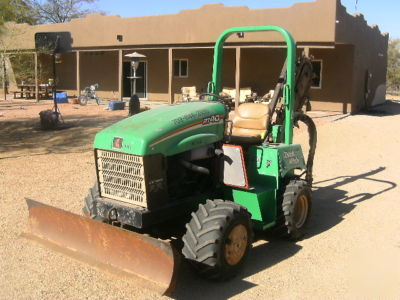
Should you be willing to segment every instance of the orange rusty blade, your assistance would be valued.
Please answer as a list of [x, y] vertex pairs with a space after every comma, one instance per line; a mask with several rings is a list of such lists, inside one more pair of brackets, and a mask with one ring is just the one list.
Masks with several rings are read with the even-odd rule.
[[29, 211], [29, 231], [23, 236], [40, 242], [53, 249], [113, 274], [115, 274], [124, 279], [161, 294], [169, 294], [173, 291], [178, 257], [170, 243], [119, 228], [85, 217], [74, 214], [30, 199], [26, 199]]

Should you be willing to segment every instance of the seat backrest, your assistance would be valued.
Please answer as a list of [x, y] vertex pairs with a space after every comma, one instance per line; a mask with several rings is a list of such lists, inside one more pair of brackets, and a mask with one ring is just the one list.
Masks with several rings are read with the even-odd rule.
[[[244, 103], [239, 106], [236, 112], [232, 111], [229, 115], [229, 118], [232, 122], [233, 127], [232, 130], [232, 136], [255, 137], [259, 137], [263, 139], [265, 138], [267, 132], [270, 114], [269, 106], [264, 104], [258, 103]], [[228, 134], [230, 130], [228, 127]]]

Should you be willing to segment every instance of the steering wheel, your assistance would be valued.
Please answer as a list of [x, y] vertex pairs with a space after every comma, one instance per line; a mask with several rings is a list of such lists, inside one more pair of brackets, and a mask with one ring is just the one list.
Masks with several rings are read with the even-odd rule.
[[204, 96], [210, 96], [215, 97], [220, 101], [226, 104], [227, 104], [234, 99], [231, 97], [222, 96], [214, 93], [210, 93], [206, 92], [208, 93], [201, 93], [199, 97], [200, 99], [204, 99]]
[[201, 93], [199, 97], [200, 100], [204, 99], [205, 96], [217, 97], [218, 101], [225, 105], [226, 108], [228, 112], [231, 110], [233, 102], [232, 104], [233, 97], [228, 97], [222, 96], [214, 93], [210, 93], [206, 92], [208, 93]]
[[223, 97], [217, 94], [213, 93], [208, 93], [209, 92], [205, 93], [201, 93], [199, 97], [200, 99], [204, 99], [205, 96], [210, 96], [218, 98], [218, 100], [222, 100]]

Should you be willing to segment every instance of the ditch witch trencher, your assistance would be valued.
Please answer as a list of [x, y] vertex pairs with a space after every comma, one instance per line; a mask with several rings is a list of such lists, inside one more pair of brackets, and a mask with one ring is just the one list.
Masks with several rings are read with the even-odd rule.
[[[73, 256], [164, 294], [173, 290], [178, 261], [181, 256], [188, 260], [203, 277], [214, 280], [227, 279], [238, 273], [244, 264], [252, 243], [253, 231], [272, 230], [291, 239], [301, 238], [310, 213], [311, 203], [312, 166], [316, 143], [316, 130], [313, 121], [300, 110], [307, 100], [312, 77], [312, 66], [309, 58], [304, 57], [296, 63], [296, 45], [291, 35], [284, 29], [274, 26], [233, 27], [222, 33], [215, 45], [212, 80], [202, 101], [177, 104], [146, 111], [121, 121], [99, 132], [94, 139], [94, 157], [96, 165], [97, 181], [84, 201], [83, 217], [28, 199], [30, 227], [27, 235]], [[220, 97], [223, 47], [225, 41], [231, 34], [274, 30], [282, 35], [287, 46], [287, 57], [270, 104], [245, 103], [230, 113], [224, 98]], [[294, 126], [299, 120], [306, 124], [310, 134], [310, 150], [306, 164], [300, 145], [292, 143]]]

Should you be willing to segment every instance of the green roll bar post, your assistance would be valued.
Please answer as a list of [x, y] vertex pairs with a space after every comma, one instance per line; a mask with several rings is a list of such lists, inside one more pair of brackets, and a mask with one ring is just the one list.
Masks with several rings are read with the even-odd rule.
[[[246, 32], [274, 31], [279, 33], [283, 36], [287, 46], [287, 73], [286, 83], [283, 89], [283, 94], [285, 109], [285, 121], [284, 125], [285, 139], [284, 137], [285, 144], [292, 144], [293, 138], [293, 118], [294, 100], [293, 98], [294, 94], [295, 68], [296, 48], [296, 44], [293, 38], [289, 32], [282, 28], [277, 26], [248, 26], [246, 27], [236, 27], [225, 30], [220, 36], [217, 41], [214, 48], [214, 56], [212, 80], [212, 84], [209, 85], [208, 93], [219, 94], [221, 91], [221, 82], [222, 68], [223, 48], [224, 44], [228, 37], [235, 33]], [[216, 100], [215, 96], [213, 100]]]

